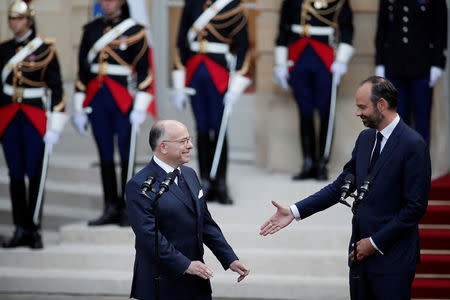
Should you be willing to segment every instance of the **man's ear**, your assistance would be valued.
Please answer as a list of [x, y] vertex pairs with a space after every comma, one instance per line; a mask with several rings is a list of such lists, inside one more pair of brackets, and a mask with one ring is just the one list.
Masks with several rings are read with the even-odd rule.
[[167, 144], [163, 142], [161, 142], [158, 147], [159, 147], [160, 152], [164, 154], [167, 154]]
[[386, 111], [384, 110], [388, 109], [388, 103], [384, 98], [380, 98], [377, 103], [377, 109], [381, 112]]

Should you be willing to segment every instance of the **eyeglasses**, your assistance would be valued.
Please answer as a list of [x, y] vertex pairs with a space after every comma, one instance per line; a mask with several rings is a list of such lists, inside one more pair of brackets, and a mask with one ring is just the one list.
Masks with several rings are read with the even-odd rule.
[[164, 140], [161, 142], [169, 142], [178, 143], [183, 145], [186, 146], [189, 142], [194, 143], [194, 137], [190, 136], [189, 137], [177, 140], [171, 140], [173, 141], [168, 140]]

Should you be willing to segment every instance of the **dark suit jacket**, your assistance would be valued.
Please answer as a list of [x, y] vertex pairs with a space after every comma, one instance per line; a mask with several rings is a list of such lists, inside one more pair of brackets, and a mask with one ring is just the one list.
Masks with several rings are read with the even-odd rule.
[[431, 66], [437, 66], [444, 69], [446, 61], [445, 50], [447, 47], [447, 8], [445, 0], [433, 0], [429, 1], [421, 0], [414, 1], [408, 0], [379, 0], [378, 22], [375, 42], [376, 50], [376, 65], [385, 65], [386, 76], [403, 79], [416, 79], [420, 77], [429, 75]]
[[[419, 253], [419, 246], [418, 223], [426, 210], [430, 188], [431, 172], [429, 152], [427, 146], [418, 133], [413, 130], [400, 120], [385, 145], [371, 172], [374, 178], [368, 194], [363, 200], [358, 210], [359, 227], [362, 238], [371, 237], [376, 245], [384, 254], [377, 252], [363, 261], [368, 273], [383, 274], [402, 273], [415, 270], [415, 265], [420, 258]], [[368, 172], [368, 167], [376, 133], [375, 129], [368, 129], [361, 132], [354, 147], [351, 160], [344, 166], [344, 170], [335, 181], [315, 194], [296, 204], [302, 219], [327, 208], [335, 204], [340, 195], [339, 189], [343, 184], [345, 176], [350, 173], [356, 176], [356, 187], [360, 187]]]
[[[161, 300], [174, 300], [191, 299], [196, 295], [207, 295], [211, 294], [210, 282], [195, 276], [184, 274], [192, 260], [198, 260], [203, 261], [203, 244], [208, 246], [226, 270], [237, 257], [225, 239], [220, 229], [210, 215], [204, 197], [198, 198], [201, 187], [195, 171], [189, 167], [181, 166], [181, 171], [191, 192], [196, 207], [194, 210], [192, 201], [187, 199], [176, 183], [172, 184], [169, 190], [159, 200], [159, 247], [162, 275], [160, 292]], [[143, 300], [154, 299], [155, 253], [154, 236], [155, 222], [154, 213], [151, 206], [152, 201], [140, 196], [141, 186], [152, 170], [157, 172], [158, 177], [154, 187], [158, 188], [160, 183], [166, 177], [166, 172], [152, 160], [150, 163], [133, 177], [126, 185], [126, 200], [130, 223], [136, 237], [135, 244], [136, 252], [131, 297]], [[153, 199], [155, 195], [149, 191], [149, 196]]]

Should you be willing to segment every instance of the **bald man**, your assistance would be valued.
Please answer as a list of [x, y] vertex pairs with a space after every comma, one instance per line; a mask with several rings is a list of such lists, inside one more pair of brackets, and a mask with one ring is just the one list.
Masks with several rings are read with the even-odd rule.
[[157, 180], [153, 186], [157, 189], [168, 173], [173, 172], [177, 174], [175, 181], [159, 200], [159, 250], [161, 279], [160, 284], [160, 300], [210, 300], [212, 291], [209, 279], [213, 276], [211, 269], [204, 264], [203, 257], [204, 252], [203, 244], [207, 245], [220, 262], [225, 270], [229, 268], [239, 274], [238, 283], [250, 272], [238, 259], [233, 250], [225, 239], [219, 227], [212, 218], [208, 210], [201, 185], [194, 170], [183, 165], [190, 161], [190, 151], [193, 147], [193, 141], [185, 125], [175, 120], [160, 120], [150, 129], [149, 142], [154, 155], [149, 164], [132, 178], [126, 185], [126, 197], [130, 223], [136, 236], [135, 248], [136, 252], [131, 297], [138, 299], [155, 299], [155, 285], [151, 282], [155, 276], [156, 272], [155, 235], [155, 216], [152, 204], [156, 193], [148, 192], [149, 199], [140, 195], [142, 184], [150, 174], [154, 174]]

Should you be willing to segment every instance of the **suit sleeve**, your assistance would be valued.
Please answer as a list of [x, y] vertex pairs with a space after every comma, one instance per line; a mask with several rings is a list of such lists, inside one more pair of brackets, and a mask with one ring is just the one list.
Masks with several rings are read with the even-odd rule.
[[205, 207], [205, 211], [203, 228], [203, 240], [206, 246], [210, 249], [220, 262], [225, 270], [227, 270], [232, 262], [238, 259], [238, 258], [231, 247], [227, 242], [222, 232], [219, 227], [213, 219], [208, 209], [205, 201], [202, 202]]
[[443, 69], [445, 68], [446, 60], [445, 52], [447, 48], [447, 8], [445, 0], [435, 0], [430, 2], [431, 7], [432, 11], [431, 16], [432, 16], [430, 22], [433, 24], [430, 26], [431, 30], [431, 42], [433, 46], [433, 50], [431, 58], [432, 60], [432, 65], [440, 67]]
[[88, 82], [89, 70], [90, 66], [87, 60], [90, 44], [89, 46], [88, 40], [88, 36], [87, 31], [85, 26], [83, 32], [78, 55], [78, 77], [77, 82], [75, 86], [77, 92], [86, 92], [86, 87]]
[[52, 57], [47, 67], [44, 80], [46, 84], [51, 91], [51, 111], [65, 111], [65, 97], [63, 91], [62, 84], [62, 80], [60, 71], [60, 67], [55, 47], [51, 44], [50, 51]]
[[278, 36], [276, 40], [276, 45], [279, 46], [288, 46], [288, 42], [290, 31], [289, 16], [290, 14], [288, 4], [288, 0], [284, 0], [281, 5], [280, 12], [279, 24], [278, 29]]
[[151, 69], [149, 58], [149, 51], [147, 39], [144, 27], [136, 34], [143, 35], [143, 36], [133, 47], [135, 54], [133, 65], [135, 65], [135, 69], [137, 74], [137, 87], [139, 91], [144, 91], [148, 92], [152, 81]]
[[372, 236], [373, 241], [381, 251], [385, 253], [393, 246], [403, 233], [416, 227], [419, 221], [425, 213], [427, 206], [430, 189], [431, 175], [431, 166], [430, 157], [427, 146], [422, 140], [419, 146], [410, 145], [405, 147], [406, 152], [404, 164], [404, 180], [398, 184], [402, 184], [402, 198], [404, 205], [400, 210], [397, 215], [392, 218], [386, 225]]
[[[155, 251], [154, 235], [155, 229], [155, 218], [153, 210], [151, 206], [151, 200], [147, 201], [143, 201], [139, 193], [140, 192], [139, 185], [133, 180], [126, 185], [126, 190], [127, 208], [129, 216], [129, 220], [132, 228], [136, 236], [136, 244], [145, 249], [148, 254], [150, 259], [154, 260], [156, 256]], [[160, 260], [162, 269], [172, 278], [176, 278], [182, 275], [188, 268], [191, 262], [191, 261], [180, 252], [158, 231], [159, 250]]]
[[388, 20], [387, 15], [387, 11], [384, 9], [385, 5], [383, 4], [384, 0], [380, 0], [379, 3], [378, 15], [377, 24], [377, 28], [375, 40], [376, 55], [375, 56], [375, 65], [384, 65], [385, 63], [383, 55], [384, 55], [384, 51], [385, 33], [386, 27]]
[[351, 174], [355, 175], [356, 162], [356, 158], [357, 148], [359, 138], [358, 136], [350, 161], [345, 164], [343, 171], [334, 182], [321, 189], [321, 190], [303, 200], [300, 201], [295, 204], [299, 212], [301, 219], [308, 217], [318, 212], [326, 209], [337, 203], [339, 199], [340, 195], [340, 187], [344, 184], [344, 179], [347, 174]]
[[353, 16], [352, 9], [351, 9], [349, 1], [345, 1], [345, 2], [339, 15], [338, 20], [340, 32], [340, 42], [350, 44], [351, 46], [353, 39]]

